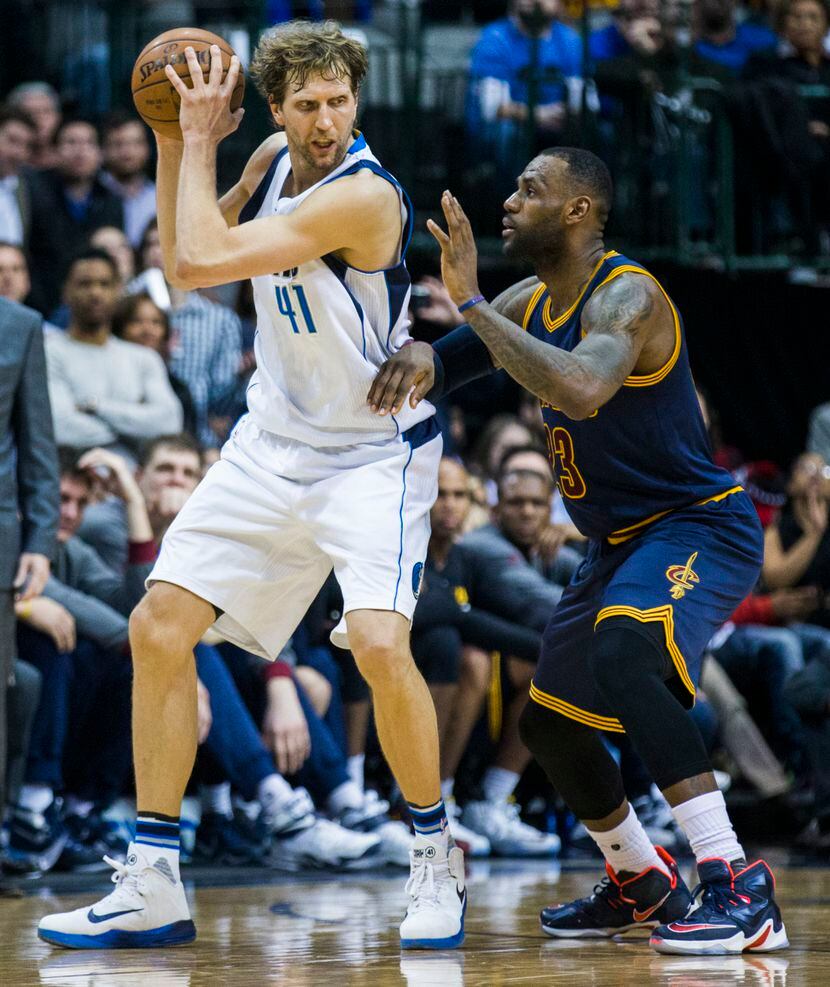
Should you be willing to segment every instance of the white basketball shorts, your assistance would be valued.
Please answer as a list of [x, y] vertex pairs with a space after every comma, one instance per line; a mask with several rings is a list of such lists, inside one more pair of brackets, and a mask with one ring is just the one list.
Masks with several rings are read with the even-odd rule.
[[[430, 534], [429, 512], [437, 494], [437, 472], [442, 450], [440, 430], [432, 417], [391, 441], [339, 448], [317, 449], [265, 432], [245, 415], [224, 447], [220, 460], [213, 465], [165, 534], [157, 563], [148, 577], [147, 586], [162, 580], [186, 588], [223, 612], [213, 627], [223, 638], [273, 661], [295, 630], [332, 569], [344, 595], [344, 614], [361, 609], [396, 611], [411, 619], [415, 607]], [[330, 635], [335, 646], [349, 647], [344, 619]]]

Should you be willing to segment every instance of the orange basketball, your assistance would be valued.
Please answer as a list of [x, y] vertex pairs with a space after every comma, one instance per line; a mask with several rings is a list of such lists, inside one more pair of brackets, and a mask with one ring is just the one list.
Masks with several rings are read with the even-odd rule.
[[[215, 44], [221, 49], [224, 81], [234, 51], [222, 38], [210, 32], [194, 28], [177, 28], [155, 37], [142, 51], [135, 62], [131, 80], [132, 93], [135, 106], [142, 119], [153, 129], [164, 136], [182, 139], [179, 119], [180, 97], [165, 75], [165, 66], [170, 64], [191, 89], [192, 82], [185, 55], [185, 47], [192, 46], [207, 78], [210, 66], [210, 47]], [[242, 103], [245, 86], [244, 76], [241, 70], [231, 98], [231, 109], [236, 110]]]

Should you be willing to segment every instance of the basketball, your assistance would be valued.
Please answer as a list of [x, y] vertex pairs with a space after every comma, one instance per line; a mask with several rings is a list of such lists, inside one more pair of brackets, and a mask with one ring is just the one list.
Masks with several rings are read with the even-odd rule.
[[[182, 136], [179, 121], [180, 98], [165, 74], [165, 68], [169, 63], [191, 89], [192, 83], [184, 49], [190, 45], [194, 50], [206, 78], [210, 68], [210, 47], [216, 44], [222, 53], [223, 81], [229, 67], [234, 51], [221, 37], [208, 31], [192, 28], [177, 28], [163, 33], [152, 40], [140, 53], [133, 68], [131, 86], [134, 104], [142, 119], [154, 130], [164, 136], [181, 140]], [[241, 70], [231, 98], [231, 110], [236, 110], [242, 103], [245, 86], [244, 76]]]

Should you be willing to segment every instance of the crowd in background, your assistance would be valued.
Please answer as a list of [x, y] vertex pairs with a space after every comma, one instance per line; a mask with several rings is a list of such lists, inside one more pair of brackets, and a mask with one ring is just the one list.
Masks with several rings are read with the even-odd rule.
[[[8, 92], [0, 110], [0, 296], [42, 312], [48, 388], [59, 455], [60, 522], [49, 582], [36, 598], [18, 602], [13, 728], [8, 755], [9, 796], [0, 859], [12, 871], [106, 869], [100, 857], [125, 850], [132, 817], [128, 620], [165, 533], [245, 409], [245, 390], [254, 366], [255, 321], [249, 284], [183, 293], [165, 280], [155, 216], [151, 134], [134, 115], [114, 113], [98, 121], [64, 114], [58, 92], [35, 81]], [[412, 629], [412, 649], [435, 701], [441, 740], [442, 785], [456, 837], [472, 855], [551, 856], [562, 849], [592, 847], [534, 766], [517, 730], [545, 623], [587, 549], [554, 484], [536, 402], [503, 375], [465, 388], [437, 408], [446, 441], [422, 590]], [[241, 865], [266, 862], [280, 868], [407, 865], [410, 836], [404, 810], [373, 737], [370, 697], [349, 653], [334, 648], [327, 639], [343, 604], [330, 578], [277, 662], [268, 664], [211, 635], [197, 647], [200, 752], [183, 809], [186, 852], [193, 861]], [[773, 464], [750, 462], [720, 441], [716, 417], [701, 394], [717, 457], [752, 493], [767, 533], [763, 581], [712, 641], [694, 717], [718, 765], [721, 784], [786, 804], [792, 821], [783, 835], [816, 852], [830, 853], [830, 404], [815, 410], [805, 451], [786, 474]], [[552, 70], [538, 88], [535, 113], [542, 145], [562, 139], [577, 104], [568, 82], [579, 76], [582, 43], [554, 0], [513, 0], [508, 15], [486, 27], [473, 53], [469, 126], [494, 148], [513, 145], [527, 112], [526, 50], [530, 34], [543, 32], [540, 60]], [[784, 3], [781, 36], [758, 14], [737, 21], [731, 0], [697, 0], [693, 46], [684, 55], [697, 73], [759, 81], [791, 115], [792, 82], [830, 82], [827, 7], [819, 0]], [[680, 62], [666, 3], [622, 0], [611, 21], [591, 37], [601, 117], [628, 121], [631, 88], [659, 90]], [[634, 750], [616, 734], [608, 739], [623, 768], [628, 795], [656, 843], [682, 854], [683, 837]], [[432, 340], [463, 321], [438, 278], [426, 276], [415, 287], [410, 314], [417, 337]], [[812, 169], [828, 165], [830, 115], [802, 113]], [[797, 179], [819, 186], [817, 169]]]

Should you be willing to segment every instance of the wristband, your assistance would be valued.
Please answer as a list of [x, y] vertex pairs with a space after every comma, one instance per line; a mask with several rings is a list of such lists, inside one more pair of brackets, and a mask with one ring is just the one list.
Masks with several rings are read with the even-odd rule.
[[19, 619], [28, 620], [31, 616], [33, 608], [33, 604], [31, 599], [29, 599], [20, 604], [17, 609], [16, 615]]
[[467, 301], [458, 307], [458, 311], [462, 313], [467, 310], [485, 300], [484, 296], [480, 294], [477, 294]]

